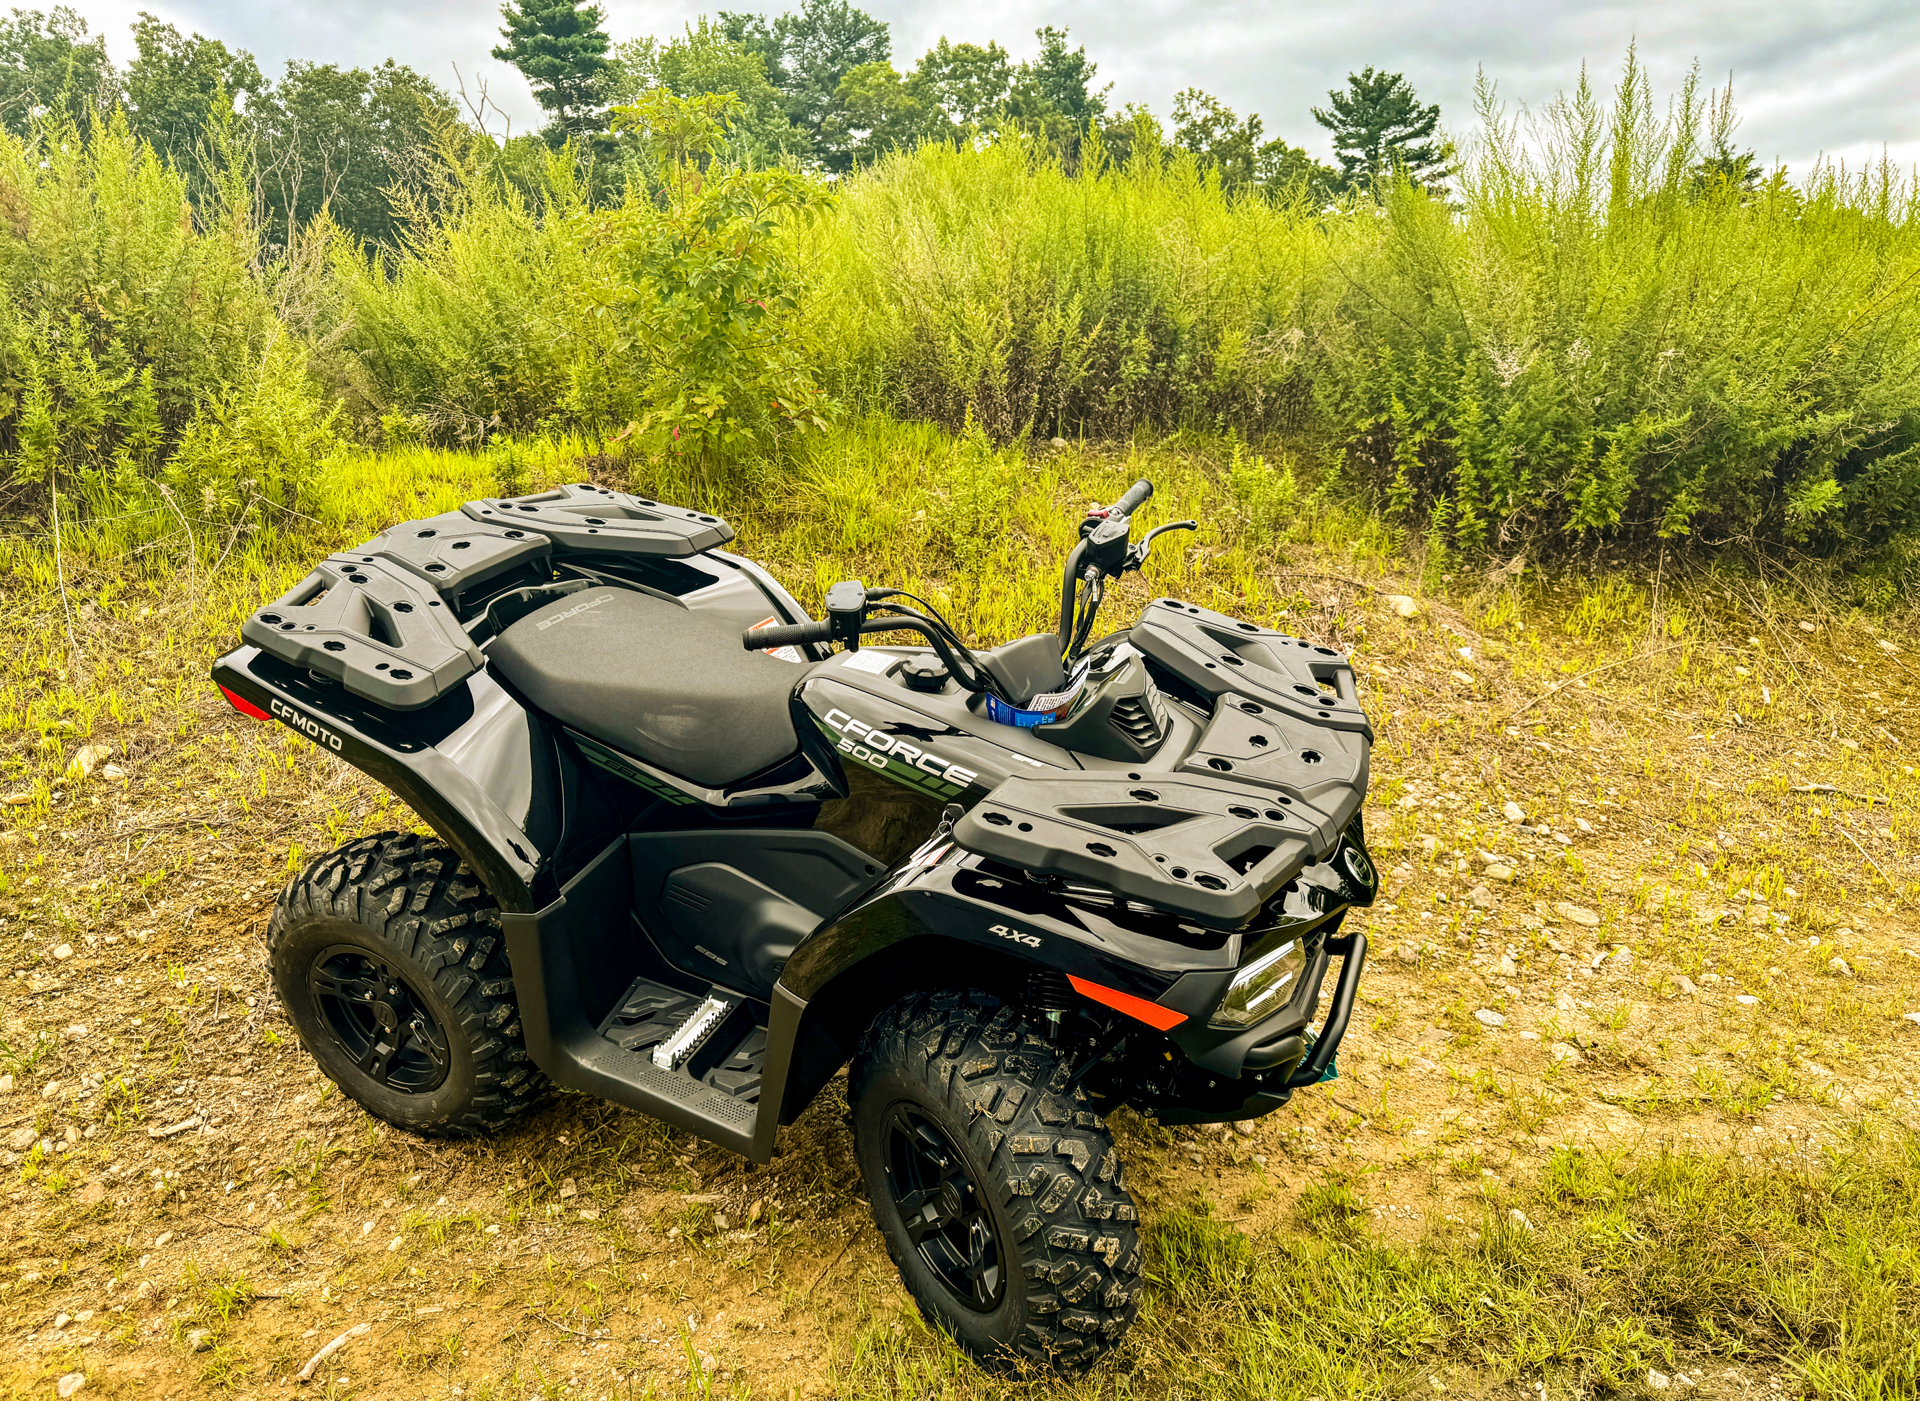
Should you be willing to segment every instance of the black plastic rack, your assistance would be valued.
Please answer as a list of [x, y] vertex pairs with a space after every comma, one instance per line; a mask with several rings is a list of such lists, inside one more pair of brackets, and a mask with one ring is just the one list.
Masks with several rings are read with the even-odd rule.
[[683, 557], [718, 547], [733, 539], [732, 529], [718, 517], [584, 484], [569, 484], [541, 494], [470, 502], [457, 511], [395, 526], [352, 550], [330, 556], [288, 593], [251, 615], [242, 625], [242, 639], [285, 662], [339, 682], [352, 694], [387, 708], [405, 711], [426, 706], [459, 685], [483, 665], [483, 657], [461, 620], [475, 599], [516, 584], [538, 584], [551, 578], [555, 559], [596, 554]]
[[1118, 894], [1229, 927], [1246, 921], [1307, 864], [1328, 858], [1365, 800], [1372, 730], [1358, 699], [1351, 664], [1337, 651], [1171, 599], [1151, 603], [1128, 636], [1174, 693], [1207, 715], [1201, 736], [1172, 772], [1086, 773], [1004, 780], [957, 822], [953, 833], [960, 846], [1037, 873], [1095, 882]]

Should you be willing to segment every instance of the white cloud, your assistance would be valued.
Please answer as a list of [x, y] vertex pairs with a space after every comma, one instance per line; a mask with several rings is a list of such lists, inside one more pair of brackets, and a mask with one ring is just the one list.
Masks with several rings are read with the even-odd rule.
[[[1731, 72], [1744, 121], [1738, 139], [1766, 161], [1782, 160], [1801, 172], [1822, 152], [1857, 165], [1886, 151], [1903, 164], [1920, 162], [1920, 9], [1909, 0], [1829, 0], [1816, 6], [1765, 0], [1694, 0], [1688, 4], [1582, 3], [1577, 0], [1347, 0], [1101, 0], [974, 0], [970, 3], [871, 0], [866, 8], [892, 26], [897, 65], [904, 66], [941, 36], [981, 43], [995, 39], [1019, 58], [1031, 54], [1037, 25], [1065, 25], [1086, 46], [1117, 101], [1140, 101], [1165, 114], [1179, 88], [1201, 86], [1240, 112], [1262, 112], [1268, 132], [1325, 154], [1324, 135], [1307, 112], [1351, 71], [1368, 65], [1403, 72], [1457, 134], [1470, 128], [1473, 71], [1483, 65], [1509, 102], [1540, 106], [1574, 82], [1583, 61], [1603, 88], [1614, 81], [1629, 42], [1634, 42], [1664, 96], [1697, 60], [1705, 80], [1718, 85]], [[82, 7], [119, 62], [132, 53], [127, 28], [139, 8], [254, 52], [271, 74], [289, 57], [369, 65], [390, 56], [450, 85], [455, 62], [470, 83], [483, 79], [524, 128], [538, 113], [518, 73], [488, 57], [500, 24], [495, 0], [336, 0], [320, 5], [261, 6], [254, 0], [113, 0]], [[672, 32], [704, 10], [752, 7], [752, 0], [718, 0], [717, 4], [604, 0], [613, 37]]]

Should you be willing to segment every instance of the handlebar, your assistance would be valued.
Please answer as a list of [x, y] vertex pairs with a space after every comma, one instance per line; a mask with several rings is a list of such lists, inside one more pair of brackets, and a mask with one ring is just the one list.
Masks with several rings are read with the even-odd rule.
[[[831, 618], [798, 624], [782, 625], [746, 630], [742, 635], [743, 649], [751, 651], [767, 650], [787, 645], [826, 644], [838, 639]], [[907, 617], [884, 616], [862, 620], [857, 628], [862, 635], [899, 631], [924, 631], [920, 621]]]
[[940, 621], [894, 606], [887, 615], [862, 619], [855, 624], [850, 619], [851, 636], [832, 618], [802, 623], [750, 629], [742, 633], [742, 646], [747, 651], [760, 651], [788, 645], [847, 641], [851, 650], [859, 635], [904, 631], [917, 632], [925, 636], [956, 682], [969, 691], [989, 690], [994, 684], [972, 655]]
[[830, 642], [833, 637], [833, 625], [828, 619], [797, 624], [779, 625], [747, 630], [742, 635], [743, 647], [747, 650], [768, 650], [783, 646]]
[[1141, 478], [1110, 508], [1111, 513], [1130, 515], [1134, 513], [1152, 497], [1154, 489], [1150, 481]]

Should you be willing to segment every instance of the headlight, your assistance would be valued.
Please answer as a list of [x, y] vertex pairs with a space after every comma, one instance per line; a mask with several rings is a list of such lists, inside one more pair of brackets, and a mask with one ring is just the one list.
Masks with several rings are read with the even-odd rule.
[[1227, 992], [1210, 1019], [1212, 1025], [1226, 1027], [1244, 1027], [1276, 1011], [1287, 1003], [1306, 964], [1305, 948], [1298, 937], [1275, 932], [1257, 944], [1232, 981]]

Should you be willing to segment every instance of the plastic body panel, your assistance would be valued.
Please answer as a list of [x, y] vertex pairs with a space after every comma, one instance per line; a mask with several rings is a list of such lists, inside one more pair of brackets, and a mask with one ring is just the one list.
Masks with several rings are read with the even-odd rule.
[[[466, 685], [427, 709], [402, 714], [360, 701], [249, 645], [219, 659], [212, 670], [216, 683], [363, 771], [408, 803], [476, 870], [504, 911], [526, 910], [541, 900], [538, 884], [546, 853], [527, 828], [553, 827], [555, 814], [540, 807], [554, 796], [533, 769], [533, 744], [527, 742], [527, 774], [501, 785], [502, 766], [512, 769], [524, 717], [490, 704], [476, 704], [474, 688]], [[495, 797], [496, 791], [527, 794], [526, 811], [510, 814]], [[477, 765], [481, 779], [441, 748], [443, 744]]]
[[764, 1092], [758, 1108], [653, 1064], [647, 1055], [625, 1050], [600, 1033], [601, 1022], [646, 964], [647, 943], [631, 922], [631, 865], [624, 842], [615, 842], [582, 870], [553, 901], [537, 911], [515, 912], [502, 917], [528, 1054], [557, 1083], [639, 1111], [764, 1162], [771, 1155], [772, 1131], [767, 1129], [764, 1147], [756, 1149], [756, 1128], [773, 1115]]
[[633, 867], [634, 905], [644, 925], [678, 934], [667, 957], [685, 972], [765, 1001], [795, 946], [870, 887], [883, 873], [870, 857], [834, 835], [819, 830], [748, 828], [637, 832], [628, 838]]

